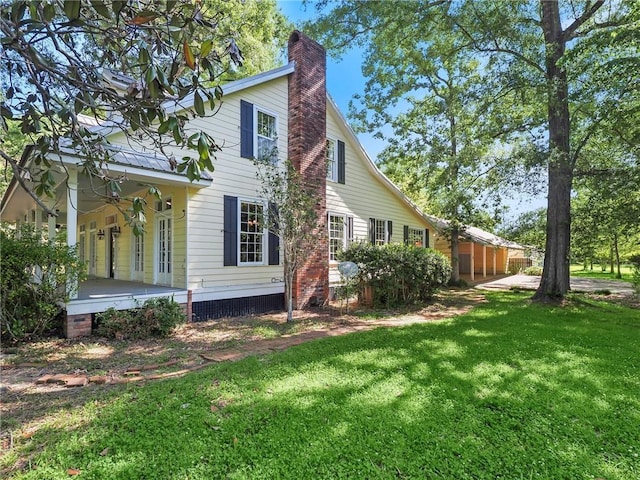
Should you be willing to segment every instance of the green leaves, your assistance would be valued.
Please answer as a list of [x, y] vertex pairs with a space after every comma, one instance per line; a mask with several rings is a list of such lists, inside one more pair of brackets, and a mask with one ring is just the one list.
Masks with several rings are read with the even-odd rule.
[[64, 0], [63, 6], [64, 12], [69, 19], [70, 20], [77, 20], [80, 16], [80, 10], [83, 2], [76, 0]]

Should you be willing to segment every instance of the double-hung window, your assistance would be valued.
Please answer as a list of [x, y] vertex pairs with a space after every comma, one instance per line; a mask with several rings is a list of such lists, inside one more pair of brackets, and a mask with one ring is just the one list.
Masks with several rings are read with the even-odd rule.
[[238, 239], [239, 265], [260, 264], [264, 264], [265, 241], [264, 218], [264, 204], [240, 200], [239, 204]]
[[277, 149], [277, 135], [276, 116], [261, 110], [256, 107], [256, 142], [257, 158], [260, 160], [270, 160], [276, 163], [278, 154]]
[[248, 199], [224, 195], [224, 231], [223, 253], [225, 266], [254, 265], [280, 265], [280, 249], [279, 238], [276, 232], [269, 231], [265, 221], [265, 216], [269, 214], [278, 215], [274, 208], [267, 208], [268, 203], [257, 199]]
[[263, 160], [269, 160], [275, 163], [278, 157], [277, 145], [278, 121], [276, 114], [247, 101], [241, 100], [240, 119], [240, 153], [243, 158]]
[[343, 250], [346, 246], [347, 231], [346, 226], [346, 219], [344, 215], [329, 214], [329, 261], [337, 261], [337, 255], [339, 251]]
[[429, 248], [429, 230], [424, 228], [414, 227], [408, 225], [404, 225], [404, 241], [405, 245], [411, 245], [419, 247]]
[[336, 142], [331, 139], [326, 139], [326, 150], [327, 172], [327, 179], [334, 182], [338, 181], [338, 168], [337, 153]]
[[390, 242], [392, 235], [392, 222], [389, 220], [385, 220], [370, 218], [369, 221], [369, 237], [370, 243], [377, 245], [382, 245]]
[[417, 228], [409, 227], [408, 232], [408, 244], [414, 246], [421, 247], [425, 246], [425, 230], [422, 228]]

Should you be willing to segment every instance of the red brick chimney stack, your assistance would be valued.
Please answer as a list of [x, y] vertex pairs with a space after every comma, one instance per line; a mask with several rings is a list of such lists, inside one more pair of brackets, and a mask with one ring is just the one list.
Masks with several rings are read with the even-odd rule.
[[307, 256], [304, 264], [300, 266], [293, 284], [294, 308], [300, 308], [324, 303], [328, 297], [329, 290], [328, 273], [328, 249], [326, 198], [326, 67], [326, 53], [323, 47], [299, 31], [294, 31], [289, 38], [288, 47], [289, 62], [295, 61], [295, 72], [289, 76], [289, 95], [288, 146], [289, 158], [308, 183], [316, 188], [319, 198], [316, 209], [318, 215], [317, 242]]

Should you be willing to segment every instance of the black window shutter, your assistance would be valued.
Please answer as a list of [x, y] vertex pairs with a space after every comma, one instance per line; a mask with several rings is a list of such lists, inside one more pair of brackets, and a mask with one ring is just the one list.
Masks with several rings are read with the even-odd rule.
[[337, 145], [338, 143], [338, 183], [345, 184], [345, 143], [339, 140], [338, 139]]
[[[280, 241], [279, 236], [275, 233], [269, 230], [268, 239], [268, 259], [269, 265], [280, 265]], [[278, 211], [274, 203], [269, 202], [268, 213], [270, 215], [278, 216]], [[273, 226], [276, 231], [278, 227], [277, 223]]]
[[253, 104], [252, 104], [241, 99], [241, 110], [240, 114], [241, 130], [240, 146], [241, 152], [241, 157], [246, 158], [254, 158], [253, 145], [254, 136], [253, 127]]
[[409, 243], [409, 227], [408, 225], [404, 225], [403, 230], [403, 240], [405, 245], [408, 245]]
[[375, 222], [376, 224], [375, 218], [370, 218], [369, 221], [369, 240], [371, 244], [375, 244]]
[[347, 219], [347, 241], [349, 245], [354, 239], [354, 217], [352, 216], [348, 216]]
[[223, 247], [224, 251], [224, 266], [233, 266], [237, 265], [237, 227], [238, 205], [237, 197], [228, 196], [224, 195], [224, 243]]
[[429, 230], [427, 229], [425, 229], [425, 248], [429, 248]]
[[386, 242], [389, 243], [391, 242], [392, 234], [392, 221], [388, 220], [390, 221], [387, 221], [387, 235]]

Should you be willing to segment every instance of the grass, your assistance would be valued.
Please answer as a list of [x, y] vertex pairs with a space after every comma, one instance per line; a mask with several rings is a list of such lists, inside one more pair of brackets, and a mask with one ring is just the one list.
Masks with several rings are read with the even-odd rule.
[[612, 274], [609, 267], [607, 267], [606, 271], [602, 271], [599, 265], [594, 266], [593, 270], [584, 270], [584, 265], [570, 265], [570, 276], [579, 277], [601, 279], [607, 280], [631, 282], [633, 274], [632, 267], [629, 265], [621, 265], [621, 272], [622, 278], [620, 279], [616, 278], [617, 268], [614, 268], [614, 273]]
[[111, 390], [78, 408], [61, 411], [44, 419], [32, 436], [17, 438], [14, 450], [2, 460], [4, 467], [22, 456], [24, 471], [12, 473], [15, 478], [40, 479], [69, 478], [69, 473], [81, 472], [79, 478], [108, 479], [160, 478], [165, 479], [353, 478], [560, 479], [640, 479], [640, 322], [639, 311], [577, 295], [561, 308], [528, 304], [529, 294], [491, 293], [488, 301], [467, 314], [450, 320], [393, 329], [385, 328], [312, 342], [275, 354], [216, 365], [183, 378]]

